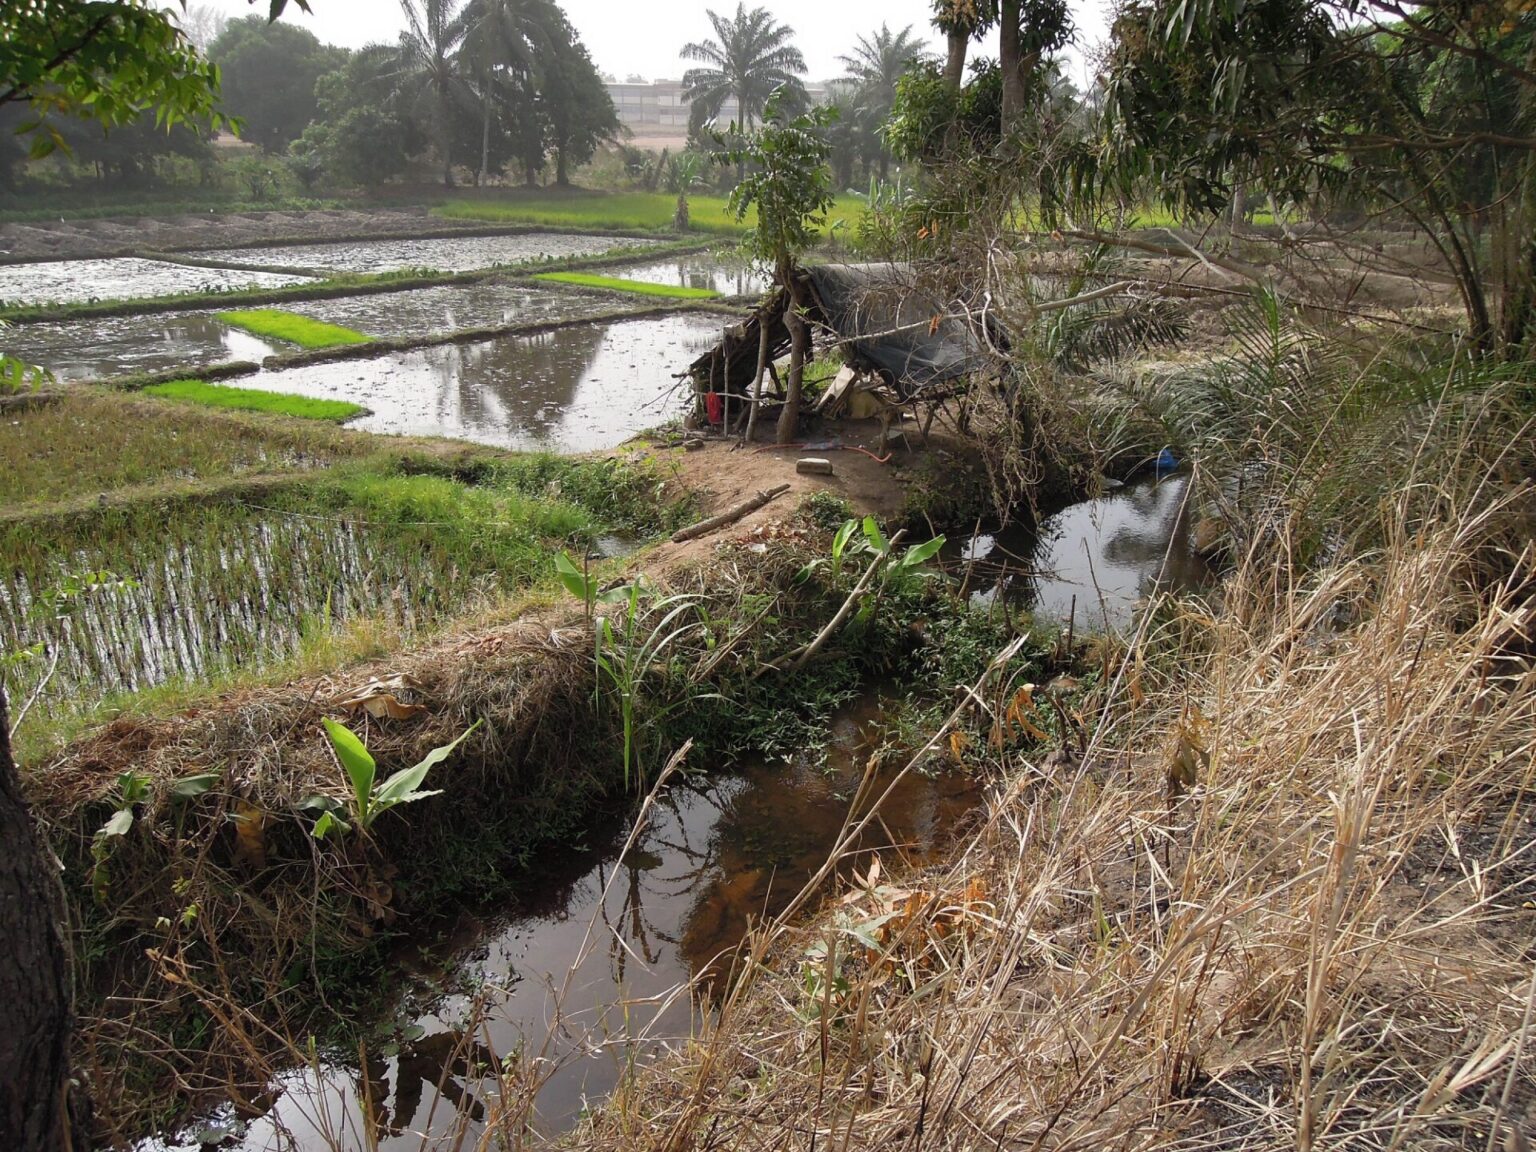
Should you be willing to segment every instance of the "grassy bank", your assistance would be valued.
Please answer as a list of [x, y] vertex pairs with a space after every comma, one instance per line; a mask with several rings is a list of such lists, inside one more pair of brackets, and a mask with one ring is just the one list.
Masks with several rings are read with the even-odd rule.
[[357, 331], [279, 309], [262, 309], [225, 311], [217, 313], [217, 318], [227, 324], [259, 336], [281, 339], [307, 349], [332, 347], [340, 345], [368, 343], [372, 337]]
[[367, 408], [350, 402], [308, 397], [262, 390], [211, 384], [192, 378], [150, 385], [141, 391], [146, 395], [214, 407], [275, 414], [302, 419], [343, 422], [366, 412]]
[[579, 272], [541, 273], [533, 277], [536, 281], [627, 293], [644, 296], [691, 300], [718, 299], [720, 295], [716, 290], [646, 282]]
[[[676, 196], [662, 193], [590, 194], [542, 198], [450, 200], [433, 211], [447, 219], [524, 223], [599, 230], [614, 229], [670, 231], [676, 206]], [[690, 196], [690, 231], [725, 236], [739, 236], [752, 226], [752, 218], [739, 223], [730, 212], [726, 196]], [[844, 196], [834, 203], [828, 220], [846, 219], [852, 224], [864, 210], [863, 198]]]

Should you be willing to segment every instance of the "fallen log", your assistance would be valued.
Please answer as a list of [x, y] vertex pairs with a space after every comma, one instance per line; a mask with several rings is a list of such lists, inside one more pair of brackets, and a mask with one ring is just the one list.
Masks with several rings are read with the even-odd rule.
[[723, 512], [676, 531], [671, 538], [672, 543], [681, 543], [698, 537], [735, 522], [767, 504], [788, 490], [792, 486], [786, 483], [767, 490], [760, 491], [755, 495], [732, 506]]

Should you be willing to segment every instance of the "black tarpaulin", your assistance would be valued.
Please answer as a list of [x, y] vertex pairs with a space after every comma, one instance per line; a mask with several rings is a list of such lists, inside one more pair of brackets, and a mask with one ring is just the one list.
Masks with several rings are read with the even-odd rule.
[[[877, 370], [905, 396], [987, 369], [991, 362], [981, 334], [982, 318], [936, 300], [910, 284], [908, 269], [892, 264], [829, 264], [804, 267], [814, 288], [821, 320], [851, 353], [855, 366]], [[1005, 346], [995, 326], [988, 329], [994, 344]]]

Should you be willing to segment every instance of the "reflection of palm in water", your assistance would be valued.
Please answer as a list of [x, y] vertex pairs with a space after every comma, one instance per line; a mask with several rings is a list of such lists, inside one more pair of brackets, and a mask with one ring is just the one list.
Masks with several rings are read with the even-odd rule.
[[531, 337], [506, 338], [469, 345], [447, 345], [431, 351], [431, 360], [438, 383], [438, 417], [455, 417], [469, 425], [497, 424], [536, 432], [557, 422], [559, 411], [571, 405], [598, 355], [611, 326], [581, 325]]

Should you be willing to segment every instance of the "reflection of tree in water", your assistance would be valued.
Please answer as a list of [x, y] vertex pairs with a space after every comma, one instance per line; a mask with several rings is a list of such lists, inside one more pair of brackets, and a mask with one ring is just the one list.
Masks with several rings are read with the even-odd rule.
[[608, 333], [608, 325], [581, 325], [531, 337], [507, 337], [466, 345], [448, 345], [429, 351], [438, 386], [438, 418], [456, 418], [467, 426], [499, 426], [504, 429], [524, 429], [535, 434], [557, 425], [560, 411], [574, 402], [584, 376], [590, 371]]
[[1187, 539], [1187, 480], [1183, 477], [1129, 490], [1121, 497], [1136, 515], [1117, 527], [1104, 542], [1102, 552], [1107, 561], [1142, 572], [1140, 592], [1146, 593], [1155, 585], [1183, 588], [1199, 583], [1207, 575], [1204, 563], [1189, 550]]
[[466, 1115], [476, 1123], [484, 1122], [486, 1106], [476, 1091], [465, 1086], [483, 1083], [498, 1065], [494, 1054], [475, 1038], [455, 1032], [442, 1032], [401, 1045], [396, 1061], [396, 1077], [392, 1096], [387, 1062], [383, 1057], [370, 1055], [356, 1085], [355, 1099], [368, 1103], [370, 1113], [364, 1116], [376, 1139], [401, 1136], [414, 1126], [425, 1094], [434, 1099], [439, 1093], [453, 1111], [448, 1114]]

